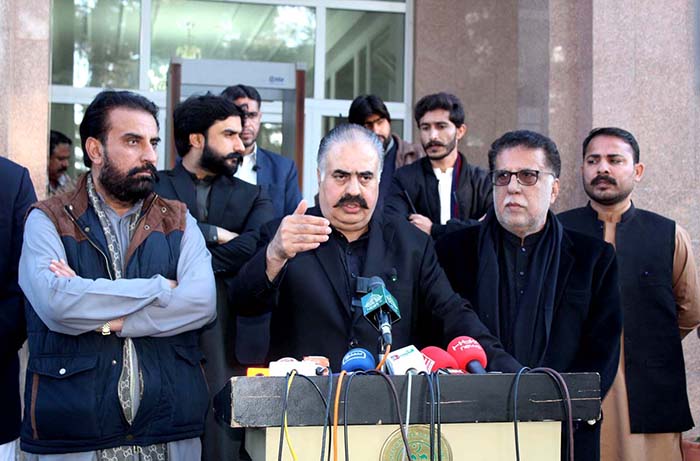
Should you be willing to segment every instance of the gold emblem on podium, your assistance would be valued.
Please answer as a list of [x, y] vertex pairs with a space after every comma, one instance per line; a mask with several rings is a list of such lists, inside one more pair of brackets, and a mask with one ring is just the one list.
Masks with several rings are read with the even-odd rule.
[[[411, 453], [410, 461], [430, 460], [430, 430], [428, 425], [416, 425], [414, 426], [409, 426], [408, 435], [408, 442]], [[404, 445], [399, 428], [386, 439], [381, 450], [379, 460], [382, 461], [401, 461], [405, 460]], [[441, 443], [442, 459], [445, 461], [453, 461], [452, 451], [446, 438], [441, 433]], [[437, 431], [435, 431], [435, 441], [434, 450], [437, 451]]]

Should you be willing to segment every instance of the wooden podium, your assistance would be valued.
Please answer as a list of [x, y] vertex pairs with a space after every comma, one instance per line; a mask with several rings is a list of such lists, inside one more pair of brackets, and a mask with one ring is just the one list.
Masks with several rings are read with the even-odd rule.
[[[439, 379], [442, 446], [442, 460], [498, 461], [515, 459], [513, 416], [513, 374], [488, 374], [484, 375], [441, 375]], [[353, 377], [346, 403], [344, 399], [348, 376], [343, 380], [339, 410], [339, 426], [343, 424], [344, 406], [348, 406], [348, 440], [350, 457], [357, 460], [398, 461], [404, 459], [395, 403], [387, 383], [381, 376], [370, 375]], [[214, 404], [217, 416], [232, 427], [246, 429], [246, 448], [254, 461], [277, 460], [286, 379], [278, 377], [233, 377], [217, 395]], [[562, 423], [565, 415], [562, 396], [551, 377], [539, 374], [523, 374], [520, 379], [518, 394], [518, 421], [520, 456], [523, 461], [559, 461]], [[320, 459], [325, 408], [317, 391], [304, 379], [296, 377], [291, 386], [288, 399], [288, 434], [299, 460]], [[411, 383], [409, 437], [412, 459], [429, 460], [429, 447], [431, 404], [429, 384], [426, 376], [412, 376]], [[563, 374], [571, 395], [573, 420], [597, 420], [600, 414], [600, 390], [599, 375], [595, 373]], [[392, 381], [398, 393], [401, 418], [405, 420], [409, 380], [408, 376], [391, 376]], [[311, 377], [324, 395], [328, 393], [329, 377]], [[344, 460], [343, 429], [339, 427], [339, 454]], [[285, 442], [282, 459], [292, 461], [291, 456]], [[338, 380], [333, 378], [333, 397]]]

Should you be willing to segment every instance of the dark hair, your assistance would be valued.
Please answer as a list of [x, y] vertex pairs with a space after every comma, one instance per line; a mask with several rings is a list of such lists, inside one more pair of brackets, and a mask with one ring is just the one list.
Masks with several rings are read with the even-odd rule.
[[261, 103], [261, 97], [258, 91], [254, 87], [246, 85], [240, 84], [236, 85], [230, 86], [223, 90], [220, 96], [221, 96], [230, 100], [233, 101], [240, 98], [248, 98], [254, 100], [258, 103], [259, 107]]
[[218, 121], [224, 120], [232, 116], [241, 117], [241, 124], [245, 123], [242, 109], [226, 98], [208, 93], [204, 95], [194, 95], [177, 105], [173, 114], [173, 131], [176, 148], [179, 155], [184, 156], [191, 150], [189, 139], [190, 134], [202, 134], [206, 137], [209, 128]]
[[54, 154], [54, 149], [60, 144], [65, 144], [72, 145], [73, 141], [61, 132], [54, 130], [50, 130], [49, 158]]
[[349, 109], [348, 118], [348, 122], [352, 124], [363, 125], [368, 117], [372, 115], [377, 115], [391, 122], [391, 117], [383, 101], [376, 95], [368, 94], [370, 95], [361, 95], [354, 99]]
[[106, 90], [99, 93], [86, 109], [84, 116], [79, 128], [84, 163], [87, 168], [91, 168], [92, 162], [87, 154], [86, 145], [87, 139], [91, 137], [99, 140], [102, 144], [106, 144], [106, 135], [110, 128], [108, 124], [109, 116], [110, 111], [116, 108], [124, 108], [144, 111], [152, 115], [159, 129], [158, 117], [158, 108], [152, 101], [136, 93], [129, 91], [122, 91]]
[[599, 128], [593, 128], [583, 142], [582, 147], [582, 151], [584, 158], [590, 141], [595, 137], [600, 136], [609, 136], [616, 137], [627, 143], [633, 149], [633, 159], [635, 164], [639, 163], [640, 159], [640, 151], [638, 143], [634, 136], [629, 132], [623, 129], [615, 127], [603, 127]]
[[419, 126], [421, 118], [428, 112], [440, 109], [446, 110], [450, 112], [449, 120], [457, 127], [463, 125], [465, 120], [464, 108], [460, 100], [455, 95], [443, 92], [432, 94], [422, 97], [416, 104], [414, 111], [414, 119]]
[[491, 144], [488, 154], [489, 167], [491, 171], [495, 170], [496, 156], [504, 150], [515, 147], [524, 147], [530, 149], [542, 149], [545, 153], [546, 159], [553, 171], [555, 177], [559, 177], [561, 170], [561, 159], [556, 144], [549, 138], [539, 133], [527, 130], [519, 130], [506, 133]]

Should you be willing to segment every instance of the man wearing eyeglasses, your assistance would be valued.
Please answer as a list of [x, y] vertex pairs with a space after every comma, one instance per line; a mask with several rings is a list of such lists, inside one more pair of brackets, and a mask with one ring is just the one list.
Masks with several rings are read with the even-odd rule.
[[293, 160], [260, 147], [257, 142], [260, 132], [262, 116], [261, 107], [261, 97], [258, 91], [252, 86], [238, 84], [225, 89], [221, 95], [238, 105], [245, 113], [245, 119], [243, 129], [240, 136], [244, 146], [242, 163], [236, 172], [235, 177], [254, 185], [260, 186], [272, 200], [274, 207], [274, 218], [280, 218], [293, 212], [302, 198], [298, 182], [297, 167]]
[[[549, 367], [561, 372], [598, 372], [601, 377], [601, 397], [610, 387], [616, 372], [622, 323], [616, 261], [612, 246], [598, 239], [564, 228], [550, 209], [559, 192], [560, 157], [556, 145], [549, 138], [531, 131], [508, 132], [494, 142], [489, 151], [489, 162], [493, 183], [493, 207], [481, 223], [447, 235], [436, 243], [438, 257], [455, 291], [471, 301], [480, 318], [501, 341], [505, 350], [527, 367]], [[575, 431], [575, 460], [599, 459], [599, 425], [580, 422]]]
[[631, 195], [636, 184], [642, 180], [645, 167], [641, 162], [639, 145], [631, 133], [618, 127], [605, 127], [592, 130], [583, 143], [583, 159], [582, 172], [584, 189], [590, 200], [587, 206], [565, 212], [559, 217], [565, 225], [615, 245], [620, 272], [621, 293], [624, 304], [624, 334], [617, 376], [603, 404], [605, 419], [602, 426], [601, 455], [602, 460], [639, 461], [663, 459], [669, 461], [681, 461], [681, 433], [694, 427], [688, 399], [682, 339], [700, 324], [700, 293], [691, 241], [687, 231], [671, 220], [657, 214], [636, 208], [632, 202]]
[[356, 96], [349, 109], [348, 116], [348, 123], [360, 125], [375, 133], [381, 141], [384, 149], [383, 169], [379, 185], [379, 199], [381, 204], [389, 192], [394, 172], [404, 166], [411, 164], [425, 155], [420, 146], [405, 141], [396, 134], [391, 133], [391, 117], [387, 108], [382, 99], [374, 94]]
[[406, 218], [415, 226], [435, 239], [447, 233], [464, 227], [483, 217], [491, 204], [491, 183], [487, 171], [468, 163], [465, 155], [459, 152], [458, 143], [467, 133], [463, 104], [456, 96], [446, 93], [435, 93], [421, 98], [415, 106], [414, 117], [419, 128], [421, 142], [427, 156], [411, 165], [400, 169], [396, 172], [386, 203], [386, 213]]

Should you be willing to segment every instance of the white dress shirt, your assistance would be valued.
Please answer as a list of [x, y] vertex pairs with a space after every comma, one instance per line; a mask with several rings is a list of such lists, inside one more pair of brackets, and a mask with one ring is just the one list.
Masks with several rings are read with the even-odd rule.
[[238, 178], [250, 184], [257, 185], [256, 157], [257, 153], [257, 142], [254, 146], [254, 149], [252, 153], [245, 156], [244, 154], [242, 163], [239, 167], [234, 175], [234, 177]]
[[442, 172], [440, 168], [433, 168], [435, 175], [438, 180], [438, 187], [440, 206], [440, 224], [446, 224], [451, 218], [451, 203], [452, 187], [453, 169], [452, 167], [443, 172]]

